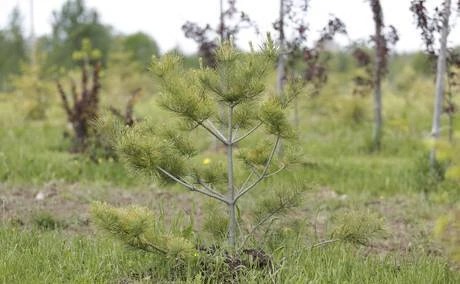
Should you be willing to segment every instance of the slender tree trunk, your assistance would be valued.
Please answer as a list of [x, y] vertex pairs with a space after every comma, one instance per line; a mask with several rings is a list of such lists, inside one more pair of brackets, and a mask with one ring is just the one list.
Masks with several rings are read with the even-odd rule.
[[375, 84], [374, 89], [374, 119], [373, 142], [373, 146], [374, 150], [380, 150], [381, 145], [382, 133], [383, 124], [382, 113], [382, 103], [381, 84], [381, 80], [380, 75], [377, 74], [380, 63], [378, 58], [376, 61], [376, 72], [374, 80]]
[[[436, 87], [433, 118], [431, 134], [435, 143], [440, 137], [441, 123], [441, 117], [442, 111], [444, 90], [445, 88], [444, 83], [446, 72], [447, 41], [448, 36], [449, 32], [449, 22], [451, 6], [451, 0], [446, 0], [443, 13], [442, 26], [441, 36], [440, 41], [440, 49], [437, 64]], [[430, 158], [430, 165], [433, 167], [436, 161], [436, 150], [435, 146], [431, 149]]]
[[371, 3], [371, 7], [373, 11], [375, 27], [375, 51], [376, 59], [374, 69], [374, 127], [373, 131], [372, 142], [373, 150], [380, 150], [381, 144], [383, 123], [382, 114], [382, 102], [381, 81], [383, 73], [383, 69], [385, 48], [385, 40], [382, 34], [383, 22], [383, 14], [381, 9], [380, 0], [372, 0]]
[[230, 201], [228, 205], [229, 209], [228, 239], [229, 245], [234, 249], [236, 245], [236, 235], [237, 221], [236, 217], [235, 196], [235, 192], [233, 174], [233, 126], [232, 122], [233, 118], [233, 106], [229, 106], [228, 111], [228, 133], [227, 156], [227, 160], [228, 190], [227, 194]]

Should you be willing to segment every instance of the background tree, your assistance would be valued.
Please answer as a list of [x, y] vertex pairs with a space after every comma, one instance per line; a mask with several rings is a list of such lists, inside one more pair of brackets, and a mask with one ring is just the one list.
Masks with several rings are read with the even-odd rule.
[[72, 150], [76, 152], [82, 152], [86, 149], [89, 138], [92, 132], [91, 127], [91, 121], [95, 120], [99, 115], [100, 89], [100, 71], [101, 67], [99, 62], [100, 54], [100, 50], [93, 49], [89, 39], [85, 39], [82, 43], [81, 50], [74, 52], [73, 59], [81, 64], [81, 83], [80, 90], [78, 90], [75, 82], [71, 81], [71, 102], [69, 102], [69, 98], [60, 82], [56, 82], [59, 94], [62, 100], [63, 107], [67, 115], [67, 119], [72, 125], [74, 132], [74, 141]]
[[152, 47], [156, 46], [155, 42], [149, 37], [145, 37], [141, 35], [134, 34], [125, 36], [117, 36], [113, 39], [113, 43], [107, 61], [107, 67], [104, 71], [105, 76], [102, 78], [104, 89], [108, 94], [110, 98], [110, 104], [117, 105], [124, 105], [127, 97], [131, 93], [142, 86], [142, 90], [147, 94], [151, 94], [155, 93], [154, 83], [149, 72], [146, 63], [151, 61], [152, 56], [157, 54], [158, 50]]
[[150, 36], [146, 34], [141, 32], [136, 32], [138, 33], [131, 34], [124, 37], [122, 41], [123, 51], [131, 54], [131, 59], [139, 63], [144, 69], [150, 64], [152, 56], [159, 56], [159, 49], [157, 43]]
[[[432, 168], [434, 168], [436, 161], [436, 143], [439, 139], [441, 135], [441, 116], [443, 112], [445, 86], [445, 82], [447, 73], [447, 67], [448, 51], [447, 42], [450, 28], [449, 24], [451, 11], [451, 0], [445, 0], [442, 5], [442, 9], [436, 8], [433, 16], [430, 16], [425, 5], [425, 0], [413, 0], [411, 3], [411, 10], [415, 15], [417, 22], [417, 26], [421, 31], [421, 35], [426, 47], [426, 52], [433, 57], [437, 56], [436, 79], [436, 86], [433, 115], [431, 135], [434, 141], [430, 154], [430, 163]], [[435, 45], [436, 31], [440, 32], [439, 40], [440, 44], [438, 54], [436, 54]]]
[[41, 45], [48, 48], [48, 52], [47, 67], [58, 66], [69, 69], [73, 66], [72, 56], [73, 52], [79, 49], [82, 41], [86, 38], [90, 39], [94, 48], [100, 50], [103, 56], [100, 61], [105, 65], [111, 44], [111, 28], [105, 25], [100, 22], [99, 15], [96, 10], [90, 9], [86, 6], [84, 0], [67, 0], [59, 11], [53, 11], [52, 26], [52, 33], [51, 38], [40, 40], [47, 43]]
[[[308, 25], [306, 22], [309, 1], [280, 0], [280, 10], [279, 18], [274, 24], [274, 29], [278, 31], [279, 37], [280, 53], [277, 66], [277, 89], [279, 94], [282, 95], [285, 83], [290, 80], [295, 81], [302, 77], [304, 84], [313, 86], [313, 95], [316, 95], [327, 80], [327, 66], [328, 57], [324, 56], [327, 43], [333, 40], [336, 34], [346, 34], [345, 24], [339, 19], [335, 17], [331, 18], [326, 25], [321, 31], [318, 39], [315, 41], [308, 42]], [[294, 107], [294, 120], [297, 128], [299, 125], [298, 104], [296, 103]]]
[[0, 90], [5, 90], [9, 88], [8, 83], [8, 79], [10, 75], [16, 75], [20, 73], [21, 69], [21, 63], [27, 62], [27, 44], [23, 34], [22, 19], [20, 12], [18, 8], [14, 8], [10, 15], [8, 25], [5, 30], [0, 30]]
[[[451, 10], [451, 0], [446, 0], [443, 4], [444, 8], [442, 13], [441, 20], [442, 25], [440, 41], [440, 48], [437, 62], [436, 85], [436, 89], [434, 109], [432, 129], [432, 136], [435, 140], [439, 139], [440, 135], [441, 127], [441, 116], [443, 108], [445, 86], [446, 70], [447, 46], [447, 40], [449, 32], [449, 21]], [[436, 152], [434, 147], [431, 152], [430, 158], [432, 166], [435, 162], [436, 158]]]
[[39, 120], [47, 118], [47, 112], [53, 100], [55, 90], [52, 82], [44, 78], [41, 67], [43, 67], [41, 57], [38, 53], [35, 57], [35, 64], [27, 64], [25, 63], [21, 64], [21, 74], [15, 75], [12, 76], [10, 82], [15, 91], [15, 93], [24, 103], [26, 110], [26, 119]]
[[384, 24], [382, 7], [379, 0], [371, 0], [370, 2], [375, 28], [375, 33], [372, 39], [375, 46], [375, 61], [373, 78], [374, 94], [374, 128], [372, 138], [372, 150], [379, 150], [381, 147], [381, 142], [383, 133], [382, 102], [382, 95], [381, 86], [383, 77], [387, 71], [387, 65], [389, 52], [388, 43], [395, 44], [399, 39], [396, 29], [392, 26], [389, 27], [390, 29], [386, 37], [384, 31], [385, 26]]

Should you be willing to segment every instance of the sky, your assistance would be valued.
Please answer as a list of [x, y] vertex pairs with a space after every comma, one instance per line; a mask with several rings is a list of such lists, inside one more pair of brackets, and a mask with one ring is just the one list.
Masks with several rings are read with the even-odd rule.
[[[204, 24], [208, 23], [215, 27], [218, 23], [219, 0], [132, 0], [128, 1], [118, 0], [86, 0], [87, 6], [98, 10], [102, 22], [110, 25], [118, 32], [126, 34], [142, 31], [152, 36], [157, 42], [162, 52], [178, 47], [187, 53], [193, 53], [196, 49], [196, 45], [192, 40], [185, 38], [181, 29], [182, 24], [188, 21]], [[327, 22], [331, 15], [336, 16], [343, 20], [347, 27], [348, 35], [337, 38], [338, 44], [347, 45], [351, 40], [368, 39], [374, 29], [371, 11], [367, 0], [310, 0], [310, 6], [307, 16], [312, 40], [318, 37], [318, 33]], [[396, 50], [402, 52], [423, 49], [423, 44], [420, 39], [419, 32], [415, 29], [414, 18], [409, 10], [410, 0], [381, 0], [384, 14], [384, 21], [386, 25], [393, 25], [397, 28], [400, 35], [400, 40], [396, 46]], [[43, 35], [51, 32], [51, 15], [53, 10], [58, 10], [66, 0], [0, 0], [0, 28], [4, 28], [8, 21], [8, 15], [15, 6], [19, 7], [23, 15], [25, 32], [30, 33], [30, 3], [34, 1], [34, 23], [36, 35]], [[261, 33], [257, 36], [253, 31], [245, 30], [238, 36], [237, 43], [242, 48], [248, 47], [250, 41], [256, 43], [261, 42], [266, 32], [273, 32], [272, 23], [278, 18], [279, 0], [237, 0], [237, 7], [245, 12], [257, 23]], [[460, 31], [459, 14], [453, 13], [452, 25], [455, 25], [451, 33], [449, 41], [451, 45], [460, 45]], [[428, 0], [429, 8], [441, 2], [441, 0]]]

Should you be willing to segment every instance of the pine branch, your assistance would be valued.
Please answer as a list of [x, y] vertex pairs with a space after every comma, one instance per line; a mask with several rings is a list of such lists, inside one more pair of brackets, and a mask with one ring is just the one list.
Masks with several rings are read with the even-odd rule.
[[201, 126], [205, 129], [212, 135], [217, 139], [223, 143], [224, 145], [228, 145], [228, 141], [227, 140], [220, 132], [216, 132], [212, 129], [204, 124], [204, 122], [198, 122], [197, 120], [197, 124]]
[[286, 168], [286, 166], [284, 163], [280, 168], [273, 172], [265, 175], [265, 177], [269, 177], [277, 174]]
[[233, 137], [237, 137], [238, 132], [240, 128], [240, 125], [238, 124], [236, 124], [233, 134]]
[[340, 241], [340, 239], [332, 239], [330, 240], [326, 240], [313, 245], [309, 248], [311, 249], [322, 246], [333, 243]]
[[217, 135], [221, 136], [222, 139], [227, 140], [229, 140], [221, 133], [223, 132], [220, 132], [218, 128], [214, 125], [210, 119], [207, 120], [207, 121], [212, 129], [212, 130], [216, 132]]
[[250, 135], [260, 127], [263, 123], [261, 122], [259, 122], [256, 126], [247, 132], [247, 133], [231, 142], [233, 144], [235, 144], [239, 142], [244, 139]]
[[191, 184], [175, 176], [164, 169], [158, 166], [157, 169], [161, 172], [180, 184], [186, 188], [191, 191], [198, 192], [205, 195], [218, 200], [224, 203], [229, 204], [228, 200], [224, 198], [209, 192], [204, 191], [197, 188]]
[[254, 187], [263, 180], [266, 176], [267, 172], [272, 160], [280, 141], [280, 136], [277, 136], [277, 138], [271, 153], [262, 173], [257, 180], [255, 180], [252, 184], [245, 188], [240, 191], [237, 195], [235, 199], [235, 201], [237, 200]]
[[163, 255], [167, 255], [168, 252], [165, 250], [153, 244], [149, 243], [148, 245], [147, 243], [148, 247], [149, 247], [153, 249], [153, 250], [163, 254]]
[[245, 244], [249, 239], [255, 232], [256, 230], [268, 221], [272, 217], [282, 210], [284, 208], [279, 207], [278, 209], [274, 211], [267, 215], [262, 219], [255, 225], [253, 227], [242, 242], [241, 246], [239, 247], [243, 248]]
[[220, 198], [225, 198], [225, 196], [215, 190], [205, 183], [203, 180], [199, 179], [198, 178], [198, 182], [202, 187], [203, 185], [203, 188], [216, 195], [222, 197]]
[[250, 180], [254, 174], [254, 173], [252, 170], [251, 172], [248, 176], [244, 183], [240, 186], [240, 188], [244, 188], [246, 185]]

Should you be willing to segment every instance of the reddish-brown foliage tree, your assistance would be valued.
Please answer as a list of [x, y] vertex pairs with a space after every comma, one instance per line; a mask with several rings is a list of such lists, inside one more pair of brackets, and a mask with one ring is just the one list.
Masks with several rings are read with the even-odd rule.
[[[96, 60], [92, 61], [84, 60], [81, 69], [81, 89], [79, 93], [77, 87], [74, 81], [72, 81], [70, 93], [72, 101], [70, 102], [66, 93], [60, 81], [57, 82], [58, 91], [62, 100], [63, 107], [67, 115], [67, 119], [72, 125], [75, 136], [75, 142], [72, 150], [79, 153], [85, 149], [90, 130], [90, 122], [95, 119], [96, 119], [99, 111], [99, 93], [101, 85], [100, 84], [100, 72], [101, 64]], [[91, 74], [91, 81], [90, 78], [90, 72]]]

